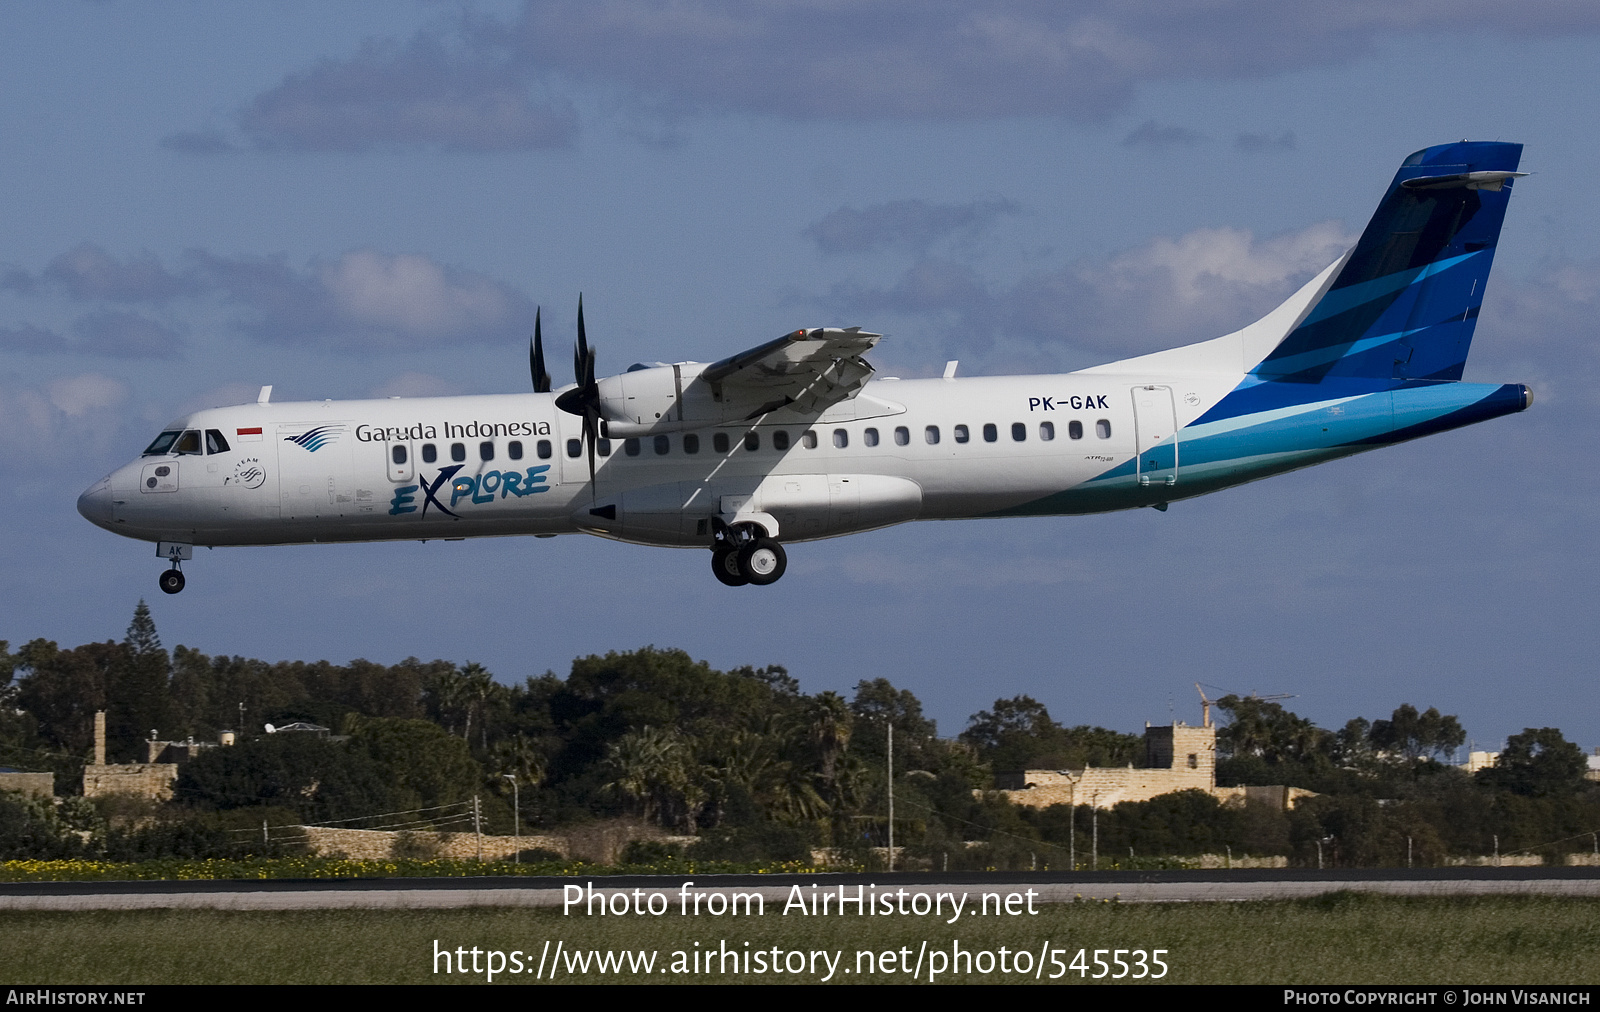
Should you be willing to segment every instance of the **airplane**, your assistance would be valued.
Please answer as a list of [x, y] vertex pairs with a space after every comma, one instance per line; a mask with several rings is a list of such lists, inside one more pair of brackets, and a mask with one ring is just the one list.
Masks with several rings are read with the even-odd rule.
[[1520, 144], [1464, 141], [1425, 148], [1405, 158], [1357, 244], [1264, 318], [1224, 337], [1064, 374], [957, 377], [954, 361], [935, 379], [877, 379], [866, 357], [881, 337], [856, 327], [801, 329], [719, 361], [641, 364], [599, 380], [579, 297], [573, 385], [551, 389], [538, 314], [530, 346], [531, 392], [496, 395], [276, 403], [264, 386], [256, 403], [194, 412], [167, 425], [141, 455], [84, 491], [77, 510], [101, 528], [158, 545], [161, 590], [178, 594], [194, 547], [590, 534], [636, 544], [710, 550], [714, 575], [727, 586], [774, 584], [785, 573], [789, 545], [921, 520], [1085, 514], [1169, 504], [1254, 480], [1524, 410], [1533, 402], [1527, 385], [1460, 382], [1489, 272], [1521, 155]]

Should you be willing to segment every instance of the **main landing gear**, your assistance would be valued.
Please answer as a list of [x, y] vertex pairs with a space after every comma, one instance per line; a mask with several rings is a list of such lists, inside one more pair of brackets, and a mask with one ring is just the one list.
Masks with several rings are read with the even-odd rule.
[[719, 527], [713, 549], [712, 565], [713, 573], [720, 582], [729, 586], [755, 585], [763, 586], [775, 583], [785, 573], [787, 562], [785, 549], [777, 541], [767, 537], [762, 529], [752, 524], [742, 524], [735, 528]]
[[174, 560], [172, 568], [162, 573], [158, 579], [160, 589], [167, 594], [176, 594], [182, 591], [185, 585], [185, 578], [178, 566], [178, 562]]

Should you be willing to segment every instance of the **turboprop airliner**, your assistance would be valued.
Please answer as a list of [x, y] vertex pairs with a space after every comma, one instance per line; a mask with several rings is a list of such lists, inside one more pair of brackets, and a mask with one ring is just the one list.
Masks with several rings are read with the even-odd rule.
[[162, 591], [179, 593], [195, 547], [585, 533], [637, 544], [710, 550], [714, 576], [726, 585], [771, 585], [786, 571], [786, 546], [919, 520], [1080, 514], [1152, 507], [1526, 409], [1532, 396], [1526, 385], [1460, 382], [1521, 153], [1517, 143], [1465, 142], [1428, 147], [1405, 158], [1357, 245], [1260, 321], [1210, 341], [1060, 375], [957, 377], [955, 362], [937, 379], [876, 380], [868, 356], [880, 338], [857, 327], [801, 329], [714, 363], [650, 364], [597, 380], [579, 301], [574, 384], [552, 390], [538, 321], [530, 348], [532, 391], [499, 395], [276, 403], [265, 386], [256, 403], [198, 411], [171, 422], [135, 460], [92, 485], [77, 501], [81, 515], [116, 534], [156, 543]]

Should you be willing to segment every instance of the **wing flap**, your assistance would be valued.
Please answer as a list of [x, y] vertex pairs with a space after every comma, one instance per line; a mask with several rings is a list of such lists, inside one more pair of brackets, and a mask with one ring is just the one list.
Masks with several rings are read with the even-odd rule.
[[803, 412], [816, 410], [852, 396], [862, 388], [875, 371], [863, 356], [875, 346], [882, 336], [853, 327], [798, 330], [777, 339], [707, 366], [699, 378], [711, 385], [714, 398], [726, 405], [740, 405], [749, 420], [788, 406]]

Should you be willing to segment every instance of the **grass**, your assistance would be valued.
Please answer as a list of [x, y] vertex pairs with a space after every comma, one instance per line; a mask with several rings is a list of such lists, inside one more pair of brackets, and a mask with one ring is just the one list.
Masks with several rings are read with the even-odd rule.
[[[1167, 983], [1368, 984], [1589, 984], [1600, 978], [1600, 900], [1541, 897], [1406, 898], [1338, 892], [1312, 900], [1217, 904], [1072, 904], [1041, 907], [1038, 916], [964, 918], [955, 926], [927, 917], [785, 917], [771, 904], [763, 917], [661, 916], [585, 917], [544, 909], [394, 910], [255, 912], [201, 910], [0, 913], [0, 980], [26, 984], [321, 983], [482, 983], [485, 974], [435, 972], [434, 948], [521, 952], [529, 973], [501, 973], [495, 983], [534, 983], [532, 970], [547, 942], [568, 952], [601, 949], [655, 950], [655, 973], [561, 974], [560, 982], [792, 983], [819, 979], [825, 971], [783, 974], [660, 973], [677, 956], [693, 970], [693, 953], [710, 949], [844, 951], [840, 969], [858, 970], [856, 951], [881, 952], [905, 948], [914, 962], [922, 945], [948, 955], [956, 939], [965, 952], [1027, 952], [1030, 963], [1047, 941], [1068, 964], [1081, 949], [1166, 949]], [[1033, 981], [1032, 974], [956, 972], [947, 967], [941, 982]], [[910, 982], [910, 972], [837, 973], [834, 982]], [[1057, 983], [1079, 983], [1076, 970]]]

